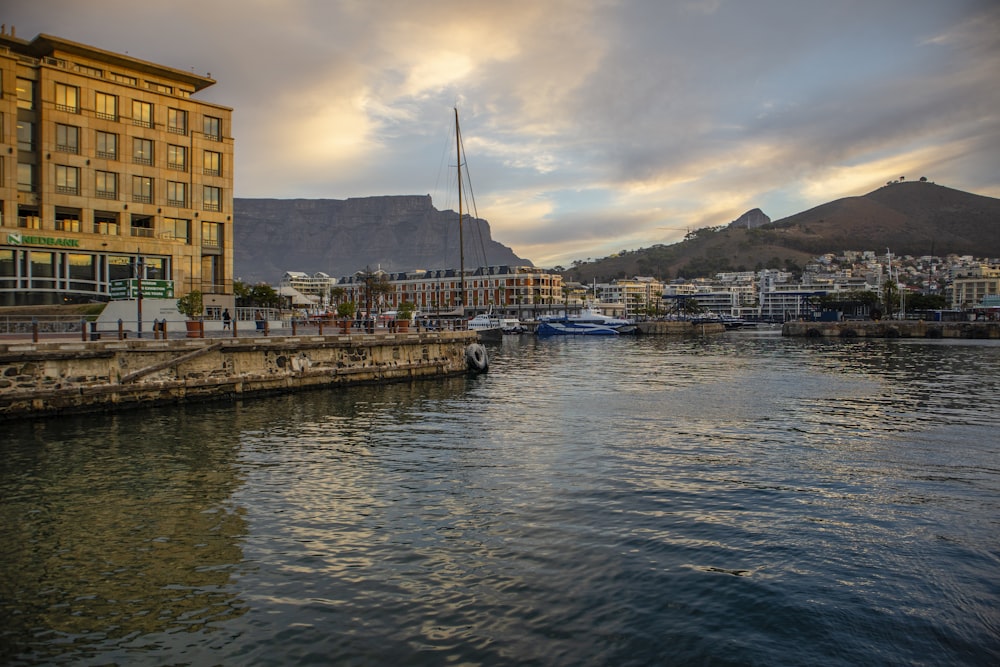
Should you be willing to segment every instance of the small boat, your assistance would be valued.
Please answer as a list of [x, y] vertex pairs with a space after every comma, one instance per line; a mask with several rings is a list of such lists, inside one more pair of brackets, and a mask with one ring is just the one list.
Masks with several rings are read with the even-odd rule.
[[521, 321], [515, 318], [500, 318], [500, 325], [503, 335], [519, 335], [527, 332], [527, 330]]
[[502, 339], [503, 330], [501, 325], [502, 320], [491, 313], [480, 313], [468, 321], [467, 329], [476, 332], [480, 340], [491, 341], [498, 341]]
[[604, 315], [591, 306], [582, 310], [580, 315], [558, 318], [542, 318], [539, 322], [536, 332], [538, 336], [567, 335], [615, 335], [635, 333], [636, 329], [634, 322], [630, 320], [616, 318]]

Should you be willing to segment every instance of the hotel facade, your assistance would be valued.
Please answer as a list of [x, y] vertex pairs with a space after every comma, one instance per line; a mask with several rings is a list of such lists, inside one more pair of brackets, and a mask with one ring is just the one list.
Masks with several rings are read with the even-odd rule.
[[[463, 281], [459, 270], [453, 269], [391, 273], [382, 271], [360, 272], [340, 279], [335, 286], [343, 291], [342, 300], [355, 302], [365, 313], [397, 309], [402, 302], [413, 303], [419, 312], [430, 316], [446, 312], [467, 314], [492, 310], [499, 315], [527, 320], [552, 313], [563, 306], [564, 300], [562, 275], [524, 266], [488, 266], [467, 272]], [[374, 295], [370, 287], [372, 282], [385, 282], [389, 289], [383, 294]], [[463, 284], [465, 304], [463, 308]]]
[[32, 305], [109, 300], [113, 281], [143, 278], [143, 289], [170, 290], [160, 296], [179, 297], [195, 289], [204, 293], [206, 303], [232, 305], [233, 245], [233, 140], [231, 134], [232, 108], [195, 100], [191, 96], [216, 83], [213, 79], [43, 34], [29, 41], [17, 38], [12, 31], [0, 33], [0, 305]]

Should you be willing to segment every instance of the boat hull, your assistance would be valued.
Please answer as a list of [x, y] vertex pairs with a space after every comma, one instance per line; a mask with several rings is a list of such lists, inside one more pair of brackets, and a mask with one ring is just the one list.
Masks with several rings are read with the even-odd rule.
[[620, 334], [619, 330], [613, 326], [589, 322], [576, 322], [563, 320], [561, 321], [544, 321], [539, 323], [536, 333], [538, 336], [573, 335], [602, 336], [616, 336]]

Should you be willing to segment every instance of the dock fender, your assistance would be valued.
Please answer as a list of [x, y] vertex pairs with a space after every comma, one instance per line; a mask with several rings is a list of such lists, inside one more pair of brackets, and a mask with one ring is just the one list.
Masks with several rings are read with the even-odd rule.
[[809, 328], [806, 332], [806, 337], [815, 338], [822, 337], [823, 333], [817, 328]]
[[486, 347], [478, 343], [473, 343], [466, 346], [465, 354], [467, 367], [471, 372], [478, 373], [485, 373], [488, 369], [489, 362]]

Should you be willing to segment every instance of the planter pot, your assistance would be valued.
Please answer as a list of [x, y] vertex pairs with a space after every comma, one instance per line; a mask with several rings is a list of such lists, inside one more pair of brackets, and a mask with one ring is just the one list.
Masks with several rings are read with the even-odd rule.
[[201, 321], [186, 320], [187, 337], [194, 338], [204, 338], [204, 323]]
[[341, 333], [345, 334], [349, 334], [351, 329], [352, 324], [352, 320], [346, 319], [341, 322]]

